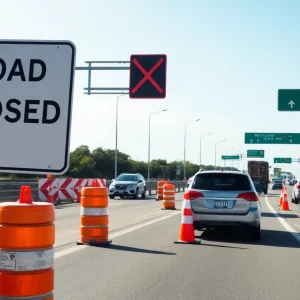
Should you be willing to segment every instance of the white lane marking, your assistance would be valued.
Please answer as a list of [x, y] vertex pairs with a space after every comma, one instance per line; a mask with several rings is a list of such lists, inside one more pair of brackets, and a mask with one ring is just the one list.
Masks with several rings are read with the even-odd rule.
[[267, 196], [265, 196], [266, 202], [267, 205], [270, 210], [277, 218], [284, 228], [300, 243], [300, 234], [288, 224], [286, 220], [279, 215], [274, 208], [270, 204]]
[[[161, 218], [152, 220], [148, 222], [140, 224], [124, 230], [117, 232], [113, 234], [109, 235], [109, 239], [112, 239], [142, 228], [148, 226], [157, 222], [165, 220], [174, 216], [180, 213], [181, 213], [181, 211], [177, 211], [170, 214]], [[66, 249], [58, 252], [54, 254], [54, 259], [57, 259], [70, 254], [84, 249], [90, 246], [83, 245], [79, 245], [71, 248]]]

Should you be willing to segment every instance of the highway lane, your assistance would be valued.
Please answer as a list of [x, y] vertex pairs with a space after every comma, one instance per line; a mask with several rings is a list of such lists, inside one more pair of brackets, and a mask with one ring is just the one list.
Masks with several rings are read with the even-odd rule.
[[[155, 195], [153, 196], [148, 196], [144, 199], [139, 198], [138, 200], [126, 199], [120, 199], [116, 198], [113, 200], [109, 200], [109, 229], [110, 233], [118, 232], [118, 230], [127, 228], [134, 225], [166, 215], [166, 212], [159, 209], [162, 205], [162, 201], [155, 201], [156, 197]], [[56, 228], [56, 238], [55, 247], [64, 247], [67, 245], [72, 244], [79, 238], [80, 218], [80, 204], [67, 204], [63, 205], [56, 206], [56, 220], [55, 224]], [[176, 193], [176, 207], [181, 208], [181, 201], [183, 197], [183, 193]]]
[[[179, 245], [174, 243], [178, 236], [180, 220], [180, 213], [169, 218], [115, 237], [112, 244], [107, 248], [88, 247], [76, 252], [71, 252], [55, 260], [55, 299], [66, 300], [87, 299], [91, 300], [108, 299], [152, 299], [202, 299], [215, 300], [252, 299], [293, 300], [299, 298], [299, 252], [300, 244], [281, 224], [276, 217], [270, 215], [270, 211], [266, 202], [272, 198], [279, 197], [278, 192], [272, 192], [266, 201], [265, 196], [261, 197], [263, 211], [262, 224], [262, 237], [260, 242], [249, 241], [247, 234], [243, 232], [199, 232], [195, 231], [196, 235], [201, 238], [201, 245]], [[141, 201], [134, 204], [129, 203], [116, 205], [111, 207], [112, 223], [112, 228], [117, 228], [122, 223], [116, 219], [126, 212], [149, 212], [145, 217], [156, 213], [170, 215], [175, 212], [159, 210], [161, 203], [145, 201]], [[64, 237], [68, 239], [65, 232]]]
[[279, 197], [278, 193], [281, 193], [279, 192], [275, 192], [277, 193], [271, 192], [271, 193], [268, 198], [270, 205], [278, 212], [280, 216], [286, 220], [291, 227], [300, 232], [300, 204], [295, 204], [291, 202], [291, 197], [292, 187], [288, 186], [287, 188], [287, 192], [289, 204], [289, 211], [282, 211], [280, 210], [279, 201]]

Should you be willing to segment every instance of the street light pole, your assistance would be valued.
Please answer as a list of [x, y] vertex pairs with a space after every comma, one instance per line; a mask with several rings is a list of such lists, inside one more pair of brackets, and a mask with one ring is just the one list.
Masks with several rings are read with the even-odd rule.
[[217, 154], [216, 156], [217, 148], [217, 144], [222, 143], [227, 141], [225, 140], [215, 143], [215, 171], [216, 169], [216, 164], [217, 166], [216, 158]]
[[150, 181], [150, 143], [151, 139], [150, 137], [151, 133], [151, 129], [150, 129], [151, 127], [150, 118], [152, 115], [167, 111], [167, 109], [166, 109], [159, 111], [149, 114], [149, 123], [148, 127], [149, 125], [148, 132], [148, 181]]
[[115, 179], [117, 178], [117, 174], [118, 170], [117, 171], [118, 157], [118, 99], [123, 96], [128, 95], [124, 93], [120, 94], [122, 95], [117, 96], [116, 107], [116, 126], [115, 143]]
[[200, 121], [200, 119], [195, 119], [197, 120], [190, 121], [185, 123], [184, 138], [184, 169], [183, 176], [185, 179], [186, 169], [186, 126], [187, 124], [195, 122]]
[[200, 143], [199, 158], [199, 169], [201, 169], [201, 165], [202, 161], [201, 157], [202, 155], [202, 139], [203, 137], [211, 135], [213, 133], [210, 133], [200, 136]]

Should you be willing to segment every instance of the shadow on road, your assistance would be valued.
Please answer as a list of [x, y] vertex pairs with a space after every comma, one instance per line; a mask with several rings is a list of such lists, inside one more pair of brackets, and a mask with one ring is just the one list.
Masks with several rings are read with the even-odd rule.
[[134, 252], [150, 254], [170, 255], [176, 255], [176, 253], [160, 251], [153, 250], [147, 249], [138, 248], [129, 246], [125, 246], [113, 244], [110, 244], [107, 248], [111, 250], [117, 250], [130, 252]]
[[270, 230], [261, 229], [261, 241], [252, 241], [250, 237], [250, 233], [247, 231], [230, 229], [218, 230], [205, 230], [198, 238], [205, 240], [221, 242], [230, 243], [244, 244], [277, 247], [296, 248], [300, 248], [300, 244], [294, 239], [290, 233], [284, 231]]
[[[198, 245], [202, 246], [206, 246], [213, 247], [224, 248], [235, 249], [246, 250], [250, 248], [242, 247], [232, 246], [220, 245], [208, 244], [204, 243], [201, 241], [202, 242]], [[201, 239], [201, 236], [195, 236], [196, 239]]]
[[53, 207], [56, 209], [65, 209], [67, 208], [79, 206], [80, 204], [79, 205], [75, 203], [73, 204], [60, 204]]
[[[285, 218], [299, 218], [299, 216], [295, 214], [290, 214], [278, 213], [279, 216]], [[273, 217], [277, 218], [276, 217], [273, 213], [269, 213], [263, 212], [261, 214], [262, 217]]]

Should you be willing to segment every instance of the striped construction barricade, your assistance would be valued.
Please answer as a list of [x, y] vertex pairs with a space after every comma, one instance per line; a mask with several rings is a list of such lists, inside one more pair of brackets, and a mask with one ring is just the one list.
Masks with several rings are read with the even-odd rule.
[[54, 226], [55, 214], [54, 207], [51, 203], [43, 202], [32, 202], [31, 191], [29, 186], [22, 186], [19, 202], [10, 202], [0, 203], [0, 299], [11, 300], [19, 299], [34, 300], [38, 299], [49, 300], [53, 300], [54, 280], [54, 250], [53, 246], [55, 241], [55, 224]]
[[162, 210], [176, 210], [175, 203], [175, 187], [173, 184], [169, 183], [168, 183], [163, 186], [163, 195]]
[[158, 180], [157, 187], [157, 200], [163, 200], [163, 187], [167, 182], [163, 180], [159, 181]]
[[108, 215], [108, 189], [103, 187], [84, 187], [81, 192], [81, 197], [80, 201], [81, 205], [81, 211], [80, 240], [76, 242], [79, 245], [85, 244], [92, 245], [109, 245], [112, 241], [108, 237], [109, 230], [108, 229], [109, 220]]

